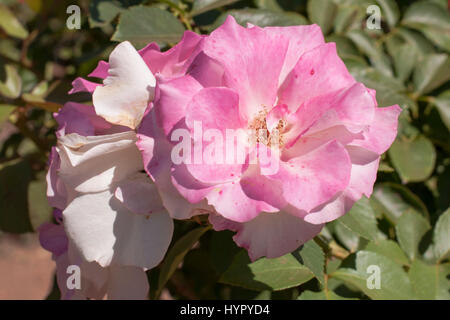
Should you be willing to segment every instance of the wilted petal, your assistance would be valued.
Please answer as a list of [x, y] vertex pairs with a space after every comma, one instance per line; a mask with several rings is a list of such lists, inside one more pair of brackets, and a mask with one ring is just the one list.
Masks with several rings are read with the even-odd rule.
[[92, 136], [84, 137], [77, 134], [71, 134], [60, 137], [58, 145], [58, 150], [61, 160], [61, 165], [59, 171], [59, 175], [66, 185], [74, 189], [78, 192], [96, 192], [108, 189], [114, 183], [120, 181], [126, 177], [142, 169], [142, 161], [138, 150], [135, 144], [136, 136], [133, 131], [126, 132], [102, 136]]

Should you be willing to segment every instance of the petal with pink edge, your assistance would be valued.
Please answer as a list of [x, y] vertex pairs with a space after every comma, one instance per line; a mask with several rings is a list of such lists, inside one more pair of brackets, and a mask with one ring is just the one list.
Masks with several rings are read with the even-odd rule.
[[125, 41], [116, 46], [112, 52], [109, 59], [109, 76], [103, 81], [104, 85], [96, 88], [93, 94], [93, 103], [97, 114], [114, 124], [126, 126], [134, 129], [138, 126], [149, 103], [154, 98], [154, 90], [156, 82], [155, 78], [139, 54], [129, 42]]
[[49, 168], [46, 176], [47, 186], [47, 198], [49, 203], [52, 207], [60, 209], [64, 209], [66, 205], [67, 199], [67, 193], [64, 184], [61, 180], [58, 175], [58, 171], [60, 168], [60, 158], [58, 153], [56, 147], [52, 147], [50, 155]]
[[98, 86], [102, 85], [99, 83], [92, 82], [84, 79], [80, 77], [77, 77], [72, 83], [72, 89], [67, 93], [72, 94], [80, 92], [84, 92], [93, 93]]

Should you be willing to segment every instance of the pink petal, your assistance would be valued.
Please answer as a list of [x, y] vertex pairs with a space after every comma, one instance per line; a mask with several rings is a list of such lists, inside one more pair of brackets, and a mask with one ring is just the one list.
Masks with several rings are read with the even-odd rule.
[[96, 68], [87, 76], [92, 77], [94, 77], [102, 79], [104, 79], [109, 76], [108, 75], [109, 63], [105, 61], [101, 60], [98, 64]]
[[389, 147], [395, 139], [397, 135], [398, 117], [402, 110], [398, 105], [392, 105], [394, 106], [380, 108], [376, 108], [373, 122], [369, 125], [368, 129], [364, 133], [364, 140], [357, 140], [351, 143], [360, 146], [380, 154], [384, 153]]
[[204, 53], [200, 52], [193, 61], [188, 70], [188, 74], [194, 78], [204, 87], [221, 87], [224, 85], [223, 82], [224, 74], [225, 70], [221, 64]]
[[[227, 131], [231, 129], [239, 130], [242, 126], [239, 116], [238, 103], [238, 95], [233, 91], [226, 88], [205, 88], [198, 92], [192, 99], [187, 108], [186, 121], [186, 125], [190, 129], [194, 144], [193, 149], [194, 156], [193, 163], [187, 164], [187, 168], [194, 178], [207, 183], [217, 183], [234, 180], [239, 176], [242, 171], [244, 157], [241, 163], [237, 162], [237, 158], [231, 162], [226, 161], [227, 154], [226, 139]], [[208, 130], [216, 130], [216, 137], [210, 141], [203, 141]], [[209, 148], [215, 150], [210, 152], [222, 154], [216, 158], [211, 157], [209, 161], [206, 154]]]
[[139, 52], [153, 74], [160, 74], [163, 78], [184, 75], [191, 62], [199, 51], [197, 45], [202, 40], [203, 36], [202, 36], [190, 31], [186, 31], [183, 36], [180, 42], [169, 50], [161, 53], [158, 48], [154, 46], [143, 49]]
[[310, 99], [327, 93], [351, 86], [355, 81], [348, 71], [344, 64], [337, 54], [335, 43], [328, 43], [319, 46], [307, 52], [302, 55], [293, 69], [286, 78], [279, 92], [279, 103], [287, 104], [291, 111], [295, 112], [301, 104]]
[[238, 232], [233, 238], [237, 245], [246, 249], [252, 261], [264, 256], [268, 258], [275, 258], [290, 253], [315, 236], [321, 231], [323, 225], [318, 225], [310, 224], [297, 217], [291, 215], [285, 212], [281, 211], [273, 213], [262, 213], [252, 220], [244, 223], [236, 223], [225, 219], [217, 215], [210, 215], [209, 219], [215, 230], [223, 230], [227, 229]]
[[193, 77], [186, 76], [170, 80], [165, 81], [161, 78], [157, 85], [157, 91], [159, 95], [159, 99], [156, 103], [156, 111], [158, 114], [158, 118], [163, 128], [166, 135], [168, 135], [175, 125], [186, 116], [186, 107], [193, 96], [203, 88]]
[[102, 118], [98, 116], [92, 106], [72, 102], [68, 102], [58, 112], [53, 115], [58, 124], [57, 136], [60, 136], [72, 133], [77, 133], [84, 136], [94, 135], [99, 132], [103, 132], [111, 128], [113, 126]]
[[277, 92], [279, 76], [284, 63], [286, 53], [289, 43], [287, 39], [278, 34], [270, 33], [259, 27], [253, 27], [249, 29], [240, 26], [232, 16], [228, 16], [224, 24], [211, 33], [204, 43], [204, 53], [219, 62], [225, 69], [224, 81], [227, 86], [235, 90], [239, 95], [239, 103], [241, 115], [244, 119], [250, 119], [264, 107], [271, 107], [275, 101]]
[[251, 220], [263, 211], [268, 212], [273, 212], [278, 210], [264, 201], [265, 200], [256, 200], [249, 197], [245, 192], [242, 186], [239, 182], [229, 182], [223, 185], [219, 185], [215, 188], [207, 195], [208, 203], [214, 207], [217, 212], [225, 218], [237, 222], [245, 222]]
[[195, 215], [204, 213], [203, 210], [213, 210], [207, 205], [206, 200], [197, 203], [190, 203], [187, 199], [183, 197], [174, 185], [171, 175], [172, 166], [171, 155], [172, 144], [167, 140], [165, 135], [161, 128], [157, 125], [156, 119], [155, 108], [152, 108], [144, 118], [139, 129], [137, 145], [142, 154], [143, 158], [145, 171], [154, 180], [160, 194], [164, 206], [167, 210], [172, 218], [179, 219], [188, 219]]
[[80, 77], [77, 77], [72, 83], [72, 89], [67, 93], [72, 94], [80, 92], [87, 92], [92, 94], [94, 91], [96, 87], [102, 85], [99, 83], [95, 83], [84, 79]]
[[263, 29], [268, 33], [285, 37], [289, 42], [289, 44], [280, 76], [279, 83], [281, 84], [292, 69], [297, 63], [299, 59], [304, 53], [313, 49], [316, 47], [325, 43], [321, 28], [317, 25], [304, 25], [300, 26], [274, 27], [267, 27]]
[[51, 223], [45, 223], [38, 228], [39, 233], [39, 238], [41, 246], [48, 251], [49, 251], [57, 257], [68, 251], [68, 240], [64, 230], [64, 225], [58, 225]]
[[350, 156], [352, 163], [351, 175], [349, 184], [347, 188], [331, 201], [320, 206], [314, 209], [304, 217], [305, 221], [315, 224], [320, 224], [335, 220], [347, 213], [358, 200], [364, 195], [368, 197], [372, 194], [373, 186], [377, 176], [377, 173], [380, 157], [376, 154], [370, 151], [357, 147], [347, 146], [346, 148]]
[[279, 172], [269, 177], [273, 179], [281, 181], [283, 188], [283, 194], [286, 201], [297, 208], [308, 212], [319, 205], [328, 201], [338, 192], [344, 190], [348, 184], [350, 177], [351, 164], [349, 156], [344, 147], [336, 141], [332, 141], [302, 156], [288, 160], [287, 162], [281, 162]]

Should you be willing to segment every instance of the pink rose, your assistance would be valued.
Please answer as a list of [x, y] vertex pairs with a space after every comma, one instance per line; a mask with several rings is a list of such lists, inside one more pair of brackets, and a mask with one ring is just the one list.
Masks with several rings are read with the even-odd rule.
[[[271, 27], [261, 28], [256, 26], [242, 27], [230, 15], [223, 25], [206, 37], [200, 39], [182, 66], [182, 72], [168, 76], [155, 74], [156, 80], [154, 107], [147, 111], [138, 130], [138, 146], [142, 153], [146, 170], [154, 180], [165, 206], [172, 217], [184, 219], [199, 213], [210, 212], [210, 221], [216, 230], [230, 229], [237, 232], [233, 239], [238, 245], [247, 249], [252, 260], [263, 256], [274, 258], [290, 252], [319, 233], [324, 223], [338, 218], [348, 212], [354, 203], [363, 196], [370, 197], [376, 177], [380, 156], [392, 144], [397, 132], [397, 119], [401, 110], [397, 105], [378, 109], [374, 91], [355, 81], [337, 54], [335, 43], [325, 43], [319, 26]], [[231, 141], [231, 148], [226, 142], [230, 133], [236, 134]], [[235, 153], [229, 158], [231, 150]]]

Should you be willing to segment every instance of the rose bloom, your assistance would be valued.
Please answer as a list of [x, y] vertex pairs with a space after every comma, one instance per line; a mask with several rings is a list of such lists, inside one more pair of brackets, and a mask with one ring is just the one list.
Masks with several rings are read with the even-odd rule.
[[[161, 53], [157, 45], [151, 44], [137, 52], [129, 42], [120, 43], [111, 53], [109, 63], [102, 61], [90, 76], [102, 79], [104, 85], [79, 78], [74, 81], [71, 93], [85, 91], [93, 93], [93, 106], [74, 103], [68, 103], [54, 116], [58, 123], [57, 144], [52, 151], [47, 179], [48, 185], [47, 193], [50, 204], [61, 211], [56, 224], [47, 224], [41, 227], [41, 243], [52, 252], [57, 264], [58, 283], [64, 298], [100, 298], [106, 294], [111, 298], [146, 298], [148, 287], [145, 271], [159, 264], [167, 251], [173, 232], [173, 222], [164, 207], [155, 184], [145, 173], [141, 155], [136, 145], [137, 138], [135, 130], [139, 125], [146, 109], [152, 107], [156, 80], [152, 72], [167, 76], [174, 75], [182, 68], [179, 48], [189, 51], [200, 37], [190, 32], [181, 43], [169, 52]], [[85, 286], [80, 289], [67, 290], [66, 281], [69, 276], [66, 272], [67, 265], [79, 265]]]
[[[223, 25], [207, 36], [201, 38], [187, 60], [181, 64], [177, 75], [168, 77], [155, 72], [156, 84], [154, 106], [147, 111], [138, 130], [138, 146], [142, 153], [146, 171], [155, 182], [165, 205], [172, 217], [182, 219], [207, 212], [215, 230], [235, 230], [234, 241], [240, 246], [246, 248], [252, 261], [263, 256], [273, 258], [291, 252], [320, 232], [324, 224], [343, 216], [362, 195], [369, 197], [372, 193], [381, 154], [385, 152], [396, 137], [398, 116], [401, 110], [397, 105], [383, 108], [377, 107], [374, 91], [355, 81], [337, 54], [335, 43], [325, 43], [319, 26], [268, 27], [264, 28], [250, 25], [245, 28], [237, 24], [230, 15]], [[244, 146], [244, 161], [210, 163], [204, 160], [212, 153], [227, 152], [217, 141], [224, 138], [230, 130], [243, 132], [233, 144]], [[263, 160], [263, 153], [278, 161], [275, 171]], [[266, 139], [254, 139], [254, 131], [266, 133]], [[200, 150], [203, 160], [196, 162], [195, 150]], [[203, 132], [209, 131], [210, 135], [198, 134], [197, 125], [201, 125]], [[181, 154], [184, 162], [173, 161]]]

